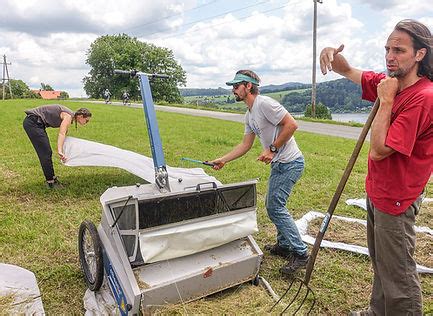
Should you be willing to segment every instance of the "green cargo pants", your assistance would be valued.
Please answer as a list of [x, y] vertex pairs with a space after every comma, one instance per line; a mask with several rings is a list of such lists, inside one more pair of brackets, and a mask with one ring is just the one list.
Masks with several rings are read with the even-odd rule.
[[367, 209], [368, 213], [367, 226], [367, 241], [374, 272], [373, 286], [370, 303], [370, 310], [378, 315], [390, 315], [394, 316], [403, 315], [422, 315], [422, 296], [420, 283], [416, 269], [416, 263], [414, 259], [416, 236], [414, 229], [415, 217], [419, 212], [421, 201], [421, 196], [403, 213], [398, 216], [389, 215], [381, 211], [374, 207], [369, 198], [367, 198]]

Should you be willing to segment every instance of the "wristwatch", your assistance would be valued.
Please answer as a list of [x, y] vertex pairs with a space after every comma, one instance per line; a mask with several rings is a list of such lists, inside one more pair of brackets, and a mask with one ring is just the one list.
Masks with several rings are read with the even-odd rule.
[[278, 148], [273, 144], [272, 143], [269, 147], [270, 151], [273, 153], [277, 153], [278, 152]]

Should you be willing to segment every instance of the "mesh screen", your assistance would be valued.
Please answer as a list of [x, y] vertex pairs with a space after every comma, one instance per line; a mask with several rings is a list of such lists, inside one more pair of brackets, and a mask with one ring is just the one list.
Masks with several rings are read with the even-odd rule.
[[156, 199], [143, 200], [139, 201], [139, 229], [143, 229], [179, 222], [186, 220], [209, 216], [227, 212], [235, 211], [240, 209], [254, 207], [256, 203], [255, 184], [249, 184], [240, 186], [203, 191], [199, 191], [188, 193], [182, 193], [181, 195], [164, 197]]

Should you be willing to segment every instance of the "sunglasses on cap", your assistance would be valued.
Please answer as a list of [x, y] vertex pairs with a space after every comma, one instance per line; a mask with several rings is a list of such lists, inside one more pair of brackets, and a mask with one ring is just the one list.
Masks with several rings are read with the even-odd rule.
[[240, 83], [236, 83], [232, 85], [234, 89], [237, 89], [239, 86], [244, 85], [247, 83], [245, 82], [238, 82]]

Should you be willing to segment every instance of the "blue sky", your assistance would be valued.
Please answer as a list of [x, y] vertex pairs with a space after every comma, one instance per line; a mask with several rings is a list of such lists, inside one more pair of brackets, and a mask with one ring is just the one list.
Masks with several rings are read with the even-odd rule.
[[[31, 88], [38, 88], [42, 82], [52, 85], [55, 89], [68, 91], [71, 96], [85, 96], [82, 86], [82, 79], [90, 70], [85, 63], [86, 53], [93, 41], [99, 36], [124, 32], [141, 40], [171, 49], [175, 57], [187, 73], [187, 87], [220, 87], [239, 69], [252, 69], [260, 75], [263, 85], [290, 82], [311, 82], [312, 64], [312, 28], [313, 0], [264, 0], [242, 1], [214, 0], [163, 0], [157, 1], [119, 0], [65, 0], [61, 1], [47, 0], [2, 0], [2, 9], [0, 13], [0, 54], [6, 54], [10, 62], [9, 71], [12, 78], [24, 80]], [[418, 19], [433, 29], [433, 7], [428, 1], [412, 0], [323, 0], [323, 4], [318, 4], [318, 54], [323, 47], [345, 45], [344, 55], [354, 66], [364, 69], [382, 70], [384, 66], [383, 54], [385, 41], [397, 21], [406, 18]], [[334, 74], [323, 76], [318, 71], [317, 78], [319, 82], [339, 78]]]

